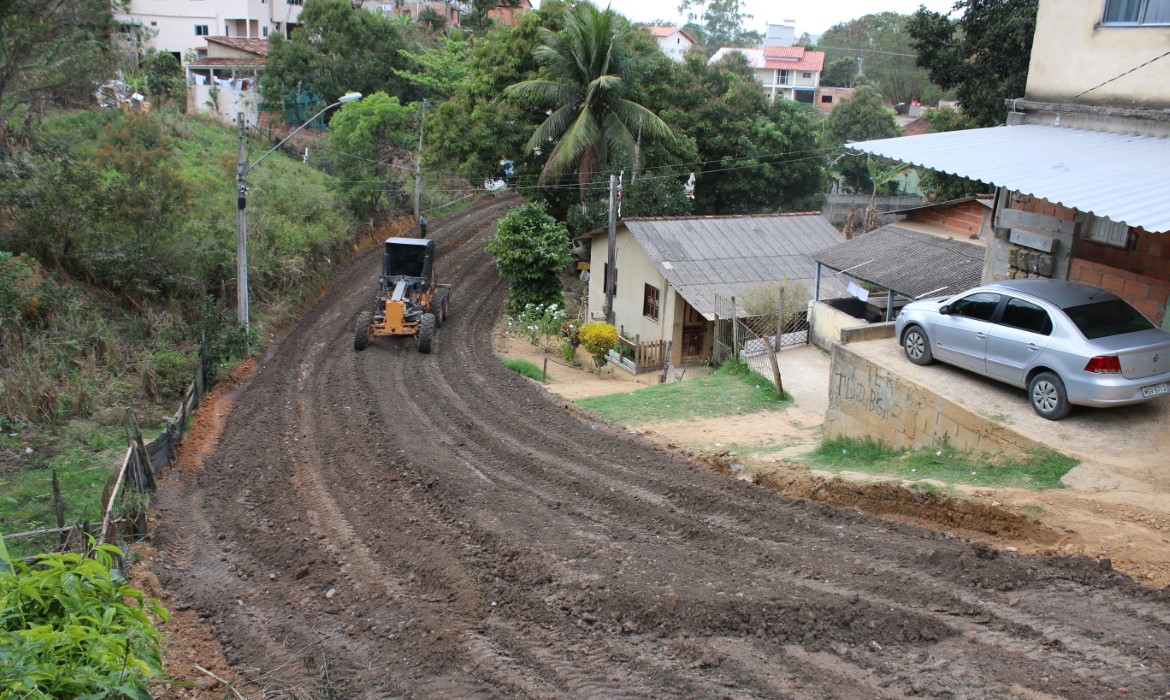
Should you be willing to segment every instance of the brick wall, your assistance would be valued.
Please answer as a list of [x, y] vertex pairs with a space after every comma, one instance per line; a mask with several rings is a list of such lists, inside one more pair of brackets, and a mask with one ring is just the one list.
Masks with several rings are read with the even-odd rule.
[[970, 201], [946, 207], [932, 208], [908, 214], [907, 220], [927, 224], [945, 229], [954, 233], [956, 237], [967, 238], [979, 235], [985, 218], [990, 216], [990, 209], [977, 201]]
[[1016, 195], [1011, 208], [1042, 215], [1050, 216], [1069, 221], [1076, 220], [1077, 210], [1057, 204], [1052, 203], [1046, 200], [1025, 195]]
[[[1070, 265], [1069, 280], [1105, 289], [1125, 299], [1157, 325], [1161, 325], [1165, 316], [1170, 289], [1166, 280], [1144, 275], [1080, 257], [1074, 257]], [[1081, 242], [1078, 246], [1078, 251], [1087, 244]], [[1092, 246], [1099, 249], [1104, 246]]]

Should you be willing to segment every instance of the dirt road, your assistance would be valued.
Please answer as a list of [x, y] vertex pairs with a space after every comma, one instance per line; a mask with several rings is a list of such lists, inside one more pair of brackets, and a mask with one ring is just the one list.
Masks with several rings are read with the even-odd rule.
[[432, 224], [441, 281], [453, 283], [451, 321], [439, 332], [432, 355], [417, 354], [413, 342], [380, 340], [361, 355], [352, 351], [353, 317], [372, 300], [378, 260], [374, 252], [350, 265], [305, 320], [263, 358], [254, 378], [241, 390], [219, 447], [197, 472], [173, 475], [157, 497], [160, 525], [153, 569], [163, 583], [210, 624], [242, 679], [245, 696], [320, 697], [515, 697], [1055, 698], [1164, 697], [1170, 689], [1170, 601], [1091, 560], [1024, 557], [824, 505], [800, 501], [707, 471], [638, 438], [575, 413], [497, 362], [489, 342], [505, 290], [483, 250], [483, 238], [512, 201], [499, 200]]

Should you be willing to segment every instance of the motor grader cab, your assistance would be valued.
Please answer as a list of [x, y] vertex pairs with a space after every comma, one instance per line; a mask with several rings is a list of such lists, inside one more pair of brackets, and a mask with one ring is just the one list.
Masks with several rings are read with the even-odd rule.
[[386, 240], [379, 282], [379, 291], [374, 311], [362, 311], [357, 318], [354, 340], [354, 350], [363, 351], [374, 338], [385, 336], [411, 336], [417, 338], [419, 352], [429, 354], [435, 332], [446, 321], [450, 286], [437, 284], [434, 273], [434, 242], [428, 239], [396, 238]]

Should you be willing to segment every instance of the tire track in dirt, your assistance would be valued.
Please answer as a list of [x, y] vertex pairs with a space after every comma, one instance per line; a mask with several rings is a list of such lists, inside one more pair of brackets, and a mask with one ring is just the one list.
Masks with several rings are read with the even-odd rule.
[[500, 200], [434, 224], [441, 281], [453, 283], [451, 320], [439, 332], [431, 355], [419, 355], [412, 343], [381, 339], [361, 355], [352, 352], [352, 318], [372, 300], [377, 251], [345, 267], [332, 289], [270, 354], [255, 380], [243, 390], [220, 448], [194, 484], [184, 517], [203, 521], [214, 546], [173, 560], [177, 592], [210, 619], [255, 689], [325, 691], [319, 668], [298, 663], [309, 657], [330, 663], [329, 689], [340, 697], [420, 696], [709, 697], [1108, 697], [1123, 687], [1134, 697], [1160, 697], [1170, 681], [1170, 611], [1164, 598], [1086, 559], [1063, 560], [1002, 554], [927, 531], [786, 497], [711, 473], [598, 420], [585, 420], [497, 362], [490, 341], [505, 289], [481, 248], [488, 224], [513, 202]]

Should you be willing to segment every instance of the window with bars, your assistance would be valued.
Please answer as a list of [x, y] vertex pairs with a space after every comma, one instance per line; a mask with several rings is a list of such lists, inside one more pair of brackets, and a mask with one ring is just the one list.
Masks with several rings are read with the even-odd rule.
[[659, 320], [660, 300], [660, 289], [649, 284], [644, 284], [644, 291], [643, 315], [655, 321]]
[[208, 25], [204, 24], [198, 24], [194, 25], [195, 29], [195, 36], [205, 36], [209, 35], [209, 30]]
[[1170, 24], [1170, 0], [1106, 0], [1104, 16], [1101, 24], [1110, 25], [1163, 25]]

